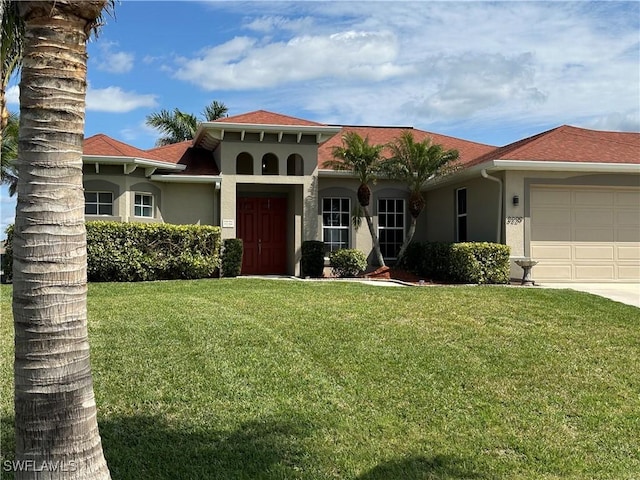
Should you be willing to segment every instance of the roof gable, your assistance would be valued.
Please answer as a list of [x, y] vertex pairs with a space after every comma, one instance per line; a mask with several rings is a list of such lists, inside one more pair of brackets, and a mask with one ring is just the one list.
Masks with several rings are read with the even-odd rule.
[[325, 126], [327, 125], [290, 116], [267, 111], [265, 110], [259, 110], [234, 116], [221, 118], [214, 122], [229, 123], [241, 123], [263, 125], [278, 125], [301, 126]]
[[599, 131], [586, 129], [565, 125], [513, 143], [497, 149], [474, 160], [470, 165], [474, 165], [493, 160], [545, 161], [564, 162], [640, 164], [640, 133]]
[[[83, 140], [83, 155], [122, 157], [145, 158], [149, 158], [149, 153], [125, 143], [121, 142], [103, 134], [97, 134]], [[150, 157], [154, 159], [156, 157]]]

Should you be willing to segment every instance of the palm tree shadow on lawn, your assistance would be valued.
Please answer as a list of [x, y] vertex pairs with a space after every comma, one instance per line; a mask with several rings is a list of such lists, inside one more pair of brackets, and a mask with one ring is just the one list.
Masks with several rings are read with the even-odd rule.
[[[234, 432], [201, 430], [180, 425], [169, 425], [162, 417], [146, 415], [109, 417], [99, 423], [105, 454], [113, 480], [175, 479], [206, 480], [212, 479], [253, 480], [269, 480], [291, 478], [324, 478], [305, 471], [314, 465], [314, 459], [302, 446], [302, 441], [311, 432], [311, 424], [299, 418], [293, 419], [266, 418], [243, 423]], [[415, 455], [382, 462], [359, 476], [354, 480], [440, 480], [485, 479], [489, 478], [470, 469], [462, 459], [447, 455], [437, 455], [430, 457]], [[1, 417], [2, 461], [13, 459], [13, 417]]]

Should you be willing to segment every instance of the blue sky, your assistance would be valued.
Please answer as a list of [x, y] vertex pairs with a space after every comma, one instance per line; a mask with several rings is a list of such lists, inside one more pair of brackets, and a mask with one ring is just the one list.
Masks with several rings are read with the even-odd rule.
[[[116, 6], [115, 18], [108, 17], [100, 35], [89, 43], [86, 137], [100, 132], [144, 149], [153, 147], [158, 135], [144, 124], [148, 113], [176, 108], [198, 115], [212, 99], [224, 102], [232, 115], [264, 109], [326, 123], [378, 125], [405, 125], [499, 146], [563, 124], [606, 130], [640, 131], [640, 3], [636, 2], [384, 2], [372, 1], [292, 2], [189, 1], [169, 2], [124, 0]], [[2, 187], [0, 229], [13, 220], [15, 204]], [[14, 79], [8, 91], [9, 109], [18, 111], [18, 79]]]

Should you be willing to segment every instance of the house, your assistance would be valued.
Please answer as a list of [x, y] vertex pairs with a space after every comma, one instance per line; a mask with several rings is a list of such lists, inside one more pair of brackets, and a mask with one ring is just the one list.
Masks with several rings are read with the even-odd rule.
[[[335, 126], [318, 123], [261, 110], [201, 124], [194, 140], [144, 151], [101, 134], [85, 139], [83, 161], [87, 219], [220, 225], [223, 238], [243, 238], [244, 246], [243, 274], [299, 274], [300, 247], [304, 240], [323, 239], [328, 250], [346, 247], [371, 252], [371, 241], [366, 227], [356, 231], [351, 222], [358, 184], [351, 173], [324, 168], [345, 131], [355, 131], [375, 145], [389, 142], [410, 128], [417, 141], [430, 136], [435, 143], [460, 151], [460, 169], [454, 174], [434, 181], [425, 187], [426, 209], [420, 217], [416, 240], [445, 241], [496, 241], [510, 245], [513, 258], [532, 257], [540, 262], [533, 271], [537, 281], [640, 281], [640, 134], [595, 131], [563, 126], [500, 148], [406, 127]], [[407, 189], [397, 181], [381, 180], [373, 186], [371, 208], [384, 256], [393, 262], [408, 226]], [[514, 263], [511, 276], [521, 277], [521, 270]]]

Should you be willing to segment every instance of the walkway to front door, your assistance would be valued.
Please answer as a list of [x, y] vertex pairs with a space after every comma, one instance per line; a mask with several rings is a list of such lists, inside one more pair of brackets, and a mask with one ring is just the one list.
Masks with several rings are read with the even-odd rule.
[[239, 197], [237, 201], [237, 210], [238, 238], [243, 239], [243, 260], [241, 273], [258, 275], [273, 274], [287, 274], [287, 198], [277, 198]]

